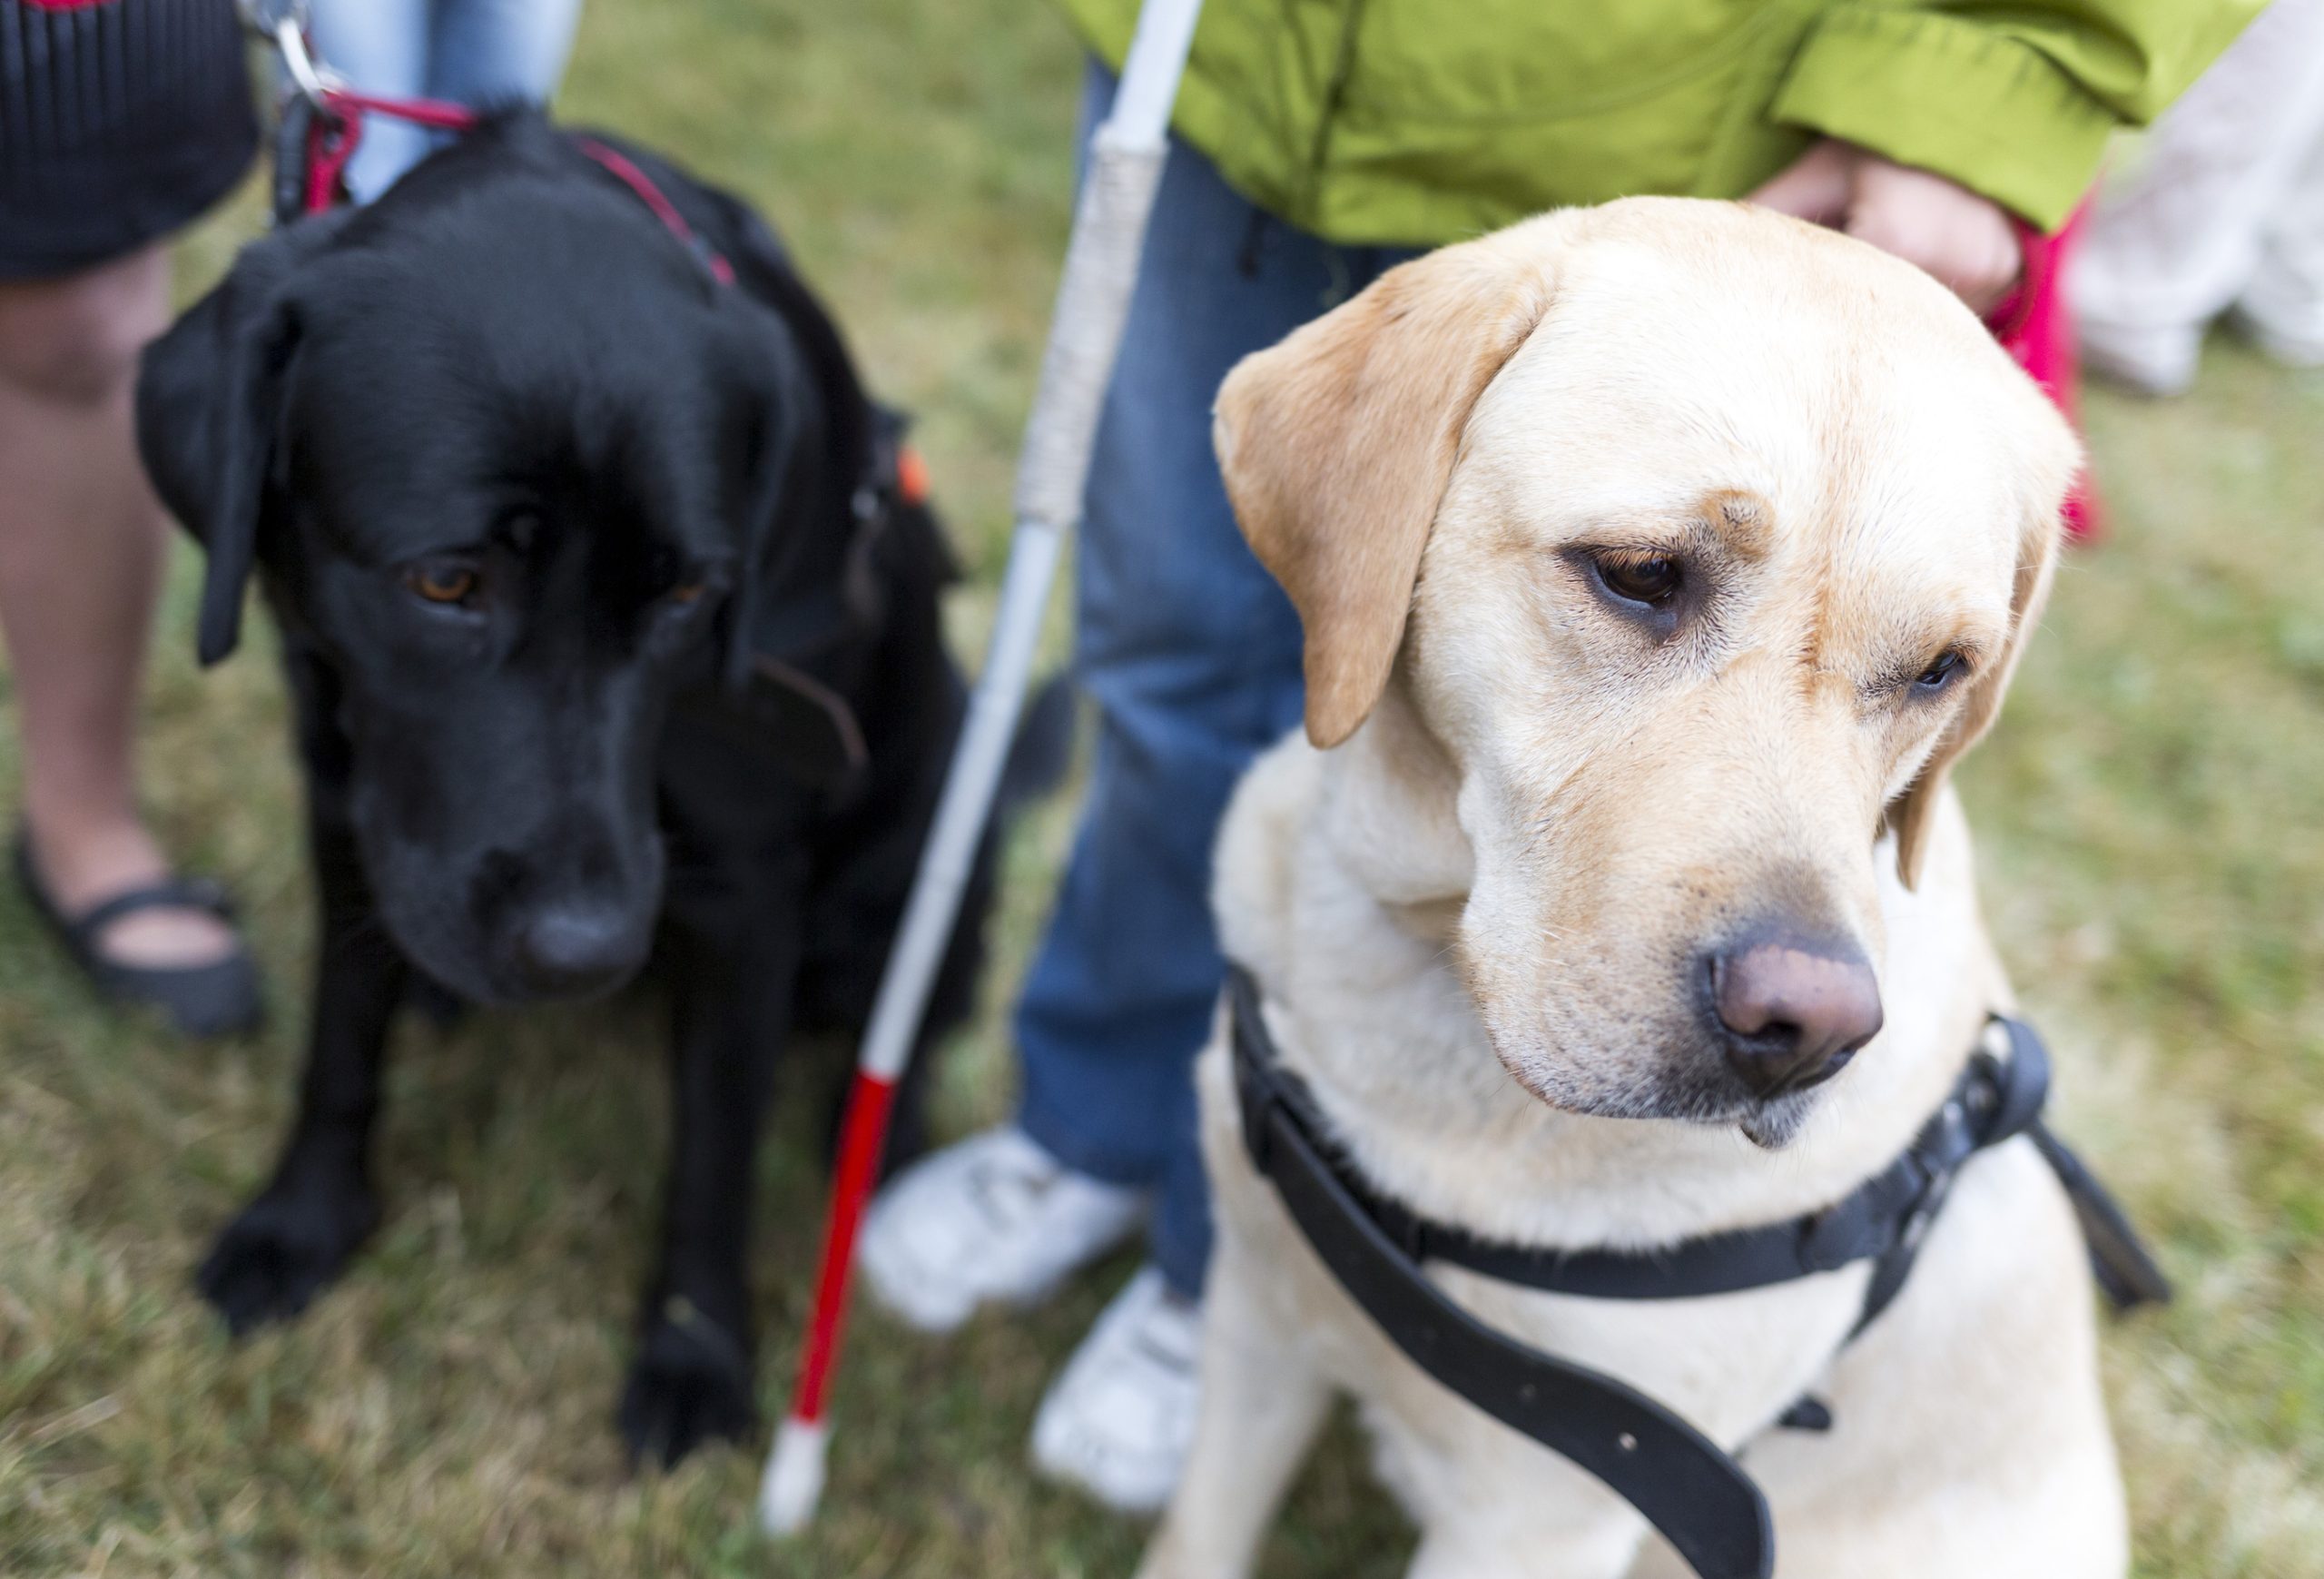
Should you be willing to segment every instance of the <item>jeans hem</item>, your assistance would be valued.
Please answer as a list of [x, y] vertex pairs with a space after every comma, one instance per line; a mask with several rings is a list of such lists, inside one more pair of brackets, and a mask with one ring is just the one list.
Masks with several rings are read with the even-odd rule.
[[1108, 1184], [1153, 1190], [1167, 1162], [1167, 1155], [1159, 1153], [1128, 1162], [1101, 1147], [1092, 1146], [1069, 1119], [1029, 1104], [1021, 1107], [1015, 1121], [1019, 1130], [1068, 1169]]
[[1209, 1234], [1203, 1234], [1196, 1243], [1186, 1243], [1187, 1235], [1167, 1232], [1167, 1217], [1158, 1213], [1148, 1237], [1150, 1258], [1173, 1292], [1190, 1301], [1199, 1302], [1203, 1294], [1211, 1247]]

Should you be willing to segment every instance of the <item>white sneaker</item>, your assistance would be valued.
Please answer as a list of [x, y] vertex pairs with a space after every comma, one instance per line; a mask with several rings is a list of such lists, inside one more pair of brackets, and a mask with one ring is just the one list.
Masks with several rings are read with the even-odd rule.
[[1035, 1466], [1047, 1475], [1077, 1485], [1118, 1512], [1144, 1515], [1160, 1511], [1176, 1488], [1194, 1436], [1198, 1393], [1199, 1306], [1170, 1291], [1157, 1268], [1142, 1268], [1108, 1307], [1049, 1389], [1038, 1412], [1031, 1443]]
[[1003, 1126], [940, 1150], [903, 1171], [875, 1198], [866, 1214], [858, 1248], [866, 1285], [881, 1305], [921, 1331], [941, 1334], [960, 1327], [980, 1304], [991, 1300], [1023, 1307], [1039, 1303], [1076, 1270], [1116, 1247], [1137, 1227], [1145, 1212], [1145, 1193], [1072, 1171], [1014, 1126]]

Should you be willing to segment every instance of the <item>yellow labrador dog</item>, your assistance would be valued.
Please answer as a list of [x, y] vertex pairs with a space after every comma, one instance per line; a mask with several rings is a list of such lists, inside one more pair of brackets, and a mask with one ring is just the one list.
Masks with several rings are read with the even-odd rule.
[[[1551, 214], [1413, 262], [1232, 373], [1218, 400], [1216, 442], [1244, 531], [1304, 619], [1307, 731], [1265, 755], [1240, 787], [1222, 833], [1215, 897], [1227, 952], [1256, 978], [1272, 1041], [1354, 1170], [1413, 1213], [1514, 1246], [1652, 1248], [1816, 1212], [1892, 1163], [1945, 1101], [2009, 987], [1979, 919], [1967, 827], [1945, 775], [1990, 723], [2044, 598], [2078, 449], [2063, 422], [1958, 301], [1925, 275], [1853, 240], [1738, 205], [1652, 198]], [[2125, 1512], [2096, 1373], [2093, 1299], [2069, 1199], [2024, 1138], [1967, 1162], [1897, 1299], [1857, 1337], [1868, 1266], [1704, 1298], [1620, 1302], [1544, 1293], [1441, 1265], [1433, 1283], [1495, 1330], [1630, 1383], [1745, 1458], [1768, 1499], [1785, 1579], [2120, 1575], [2126, 1564]], [[1205, 1314], [1201, 1419], [1189, 1466], [1145, 1565], [1148, 1579], [1240, 1575], [1335, 1389], [1361, 1401], [1385, 1477], [1423, 1528], [1414, 1579], [1578, 1578], [1685, 1572], [1637, 1512], [1589, 1475], [1456, 1397], [1394, 1349], [1327, 1270], [1245, 1151], [1223, 1035], [1198, 1066], [1218, 1233]], [[1803, 1394], [1829, 1401], [1825, 1434], [1775, 1428]]]

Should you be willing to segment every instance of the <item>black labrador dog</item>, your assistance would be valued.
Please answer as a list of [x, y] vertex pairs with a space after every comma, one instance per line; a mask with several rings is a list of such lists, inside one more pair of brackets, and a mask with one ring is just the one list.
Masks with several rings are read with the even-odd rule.
[[[137, 407], [141, 448], [162, 498], [207, 548], [199, 646], [206, 664], [235, 646], [245, 582], [255, 573], [280, 627], [306, 785], [320, 927], [310, 1046], [299, 1111], [273, 1179], [219, 1239], [197, 1281], [235, 1331], [300, 1311], [337, 1274], [380, 1219], [366, 1159], [390, 1017], [414, 997], [506, 1003], [606, 993], [654, 962], [674, 1001], [674, 1145], [660, 1258], [644, 1293], [641, 1339], [617, 1416], [632, 1451], [669, 1461], [752, 1422], [752, 1324], [744, 1258], [753, 1156], [779, 1050], [795, 1030], [861, 1026], [964, 712], [964, 686], [940, 639], [938, 595], [952, 571], [938, 527], [897, 459], [896, 422], [865, 398], [839, 335], [766, 228], [738, 202], [635, 148], [572, 136], [527, 111], [498, 115], [421, 165], [371, 208], [303, 220], [247, 248], [227, 279], [146, 352]], [[980, 868], [922, 1035], [938, 1038], [969, 1011], [990, 872]], [[915, 1145], [916, 1113], [900, 1102], [898, 1148]]]

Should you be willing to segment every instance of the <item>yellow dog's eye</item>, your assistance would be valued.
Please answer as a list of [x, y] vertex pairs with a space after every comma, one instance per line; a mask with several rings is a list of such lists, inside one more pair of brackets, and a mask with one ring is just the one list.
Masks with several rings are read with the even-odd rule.
[[1943, 690], [1966, 671], [1966, 660], [1959, 651], [1947, 650], [1915, 678], [1915, 686], [1923, 693], [1932, 693]]
[[1668, 558], [1620, 558], [1607, 556], [1597, 560], [1598, 572], [1609, 590], [1620, 597], [1653, 606], [1667, 601], [1678, 592], [1683, 577], [1679, 562]]
[[467, 602], [477, 590], [478, 577], [473, 568], [454, 562], [434, 561], [421, 564], [406, 571], [403, 579], [408, 589], [424, 600], [439, 605], [456, 605]]
[[665, 600], [674, 605], [684, 607], [697, 603], [706, 591], [706, 583], [700, 580], [681, 583], [670, 587], [665, 595]]

